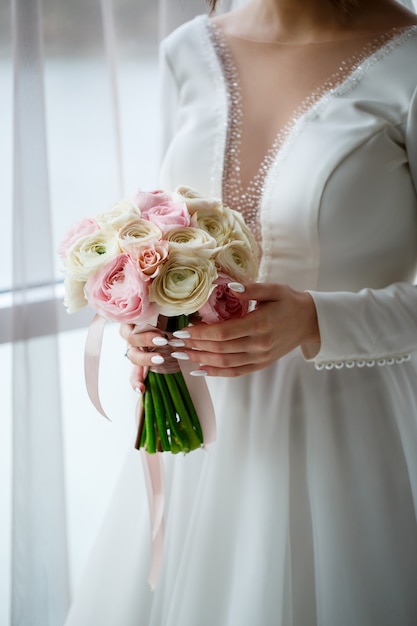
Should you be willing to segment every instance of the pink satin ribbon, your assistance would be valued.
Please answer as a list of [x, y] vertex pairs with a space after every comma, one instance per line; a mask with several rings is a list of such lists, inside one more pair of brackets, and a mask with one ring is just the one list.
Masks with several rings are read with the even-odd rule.
[[202, 427], [204, 446], [208, 444], [213, 443], [216, 439], [216, 423], [214, 411], [210, 394], [204, 377], [194, 377], [190, 375], [191, 371], [195, 370], [195, 362], [181, 360], [179, 362], [180, 368], [184, 378]]
[[[151, 562], [148, 580], [151, 589], [155, 590], [160, 578], [162, 569], [164, 546], [164, 511], [165, 503], [163, 453], [149, 454], [144, 450], [140, 450], [143, 465], [149, 506], [152, 540]], [[89, 328], [86, 339], [84, 363], [86, 388], [91, 401], [100, 414], [109, 419], [101, 404], [99, 394], [99, 367], [104, 328], [106, 321], [103, 317], [96, 315]], [[204, 446], [214, 442], [216, 438], [216, 424], [213, 406], [206, 382], [203, 377], [193, 377], [189, 375], [196, 365], [188, 361], [180, 361], [179, 364], [201, 424], [203, 434]], [[137, 406], [137, 416], [140, 421], [142, 413], [142, 398], [139, 398]]]
[[164, 510], [165, 502], [164, 479], [164, 470], [162, 458], [162, 453], [149, 454], [141, 448], [140, 452], [144, 470], [148, 499], [151, 524], [152, 545], [151, 550], [151, 563], [148, 578], [148, 582], [152, 591], [155, 590], [159, 580], [162, 568], [164, 547]]
[[84, 358], [84, 372], [87, 391], [91, 401], [100, 414], [110, 421], [101, 404], [99, 393], [99, 365], [104, 329], [107, 320], [101, 316], [96, 314], [91, 323], [87, 334]]

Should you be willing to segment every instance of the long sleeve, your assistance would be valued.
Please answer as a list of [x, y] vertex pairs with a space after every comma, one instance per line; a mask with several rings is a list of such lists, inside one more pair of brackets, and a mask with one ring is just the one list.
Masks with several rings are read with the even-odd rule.
[[[317, 369], [348, 366], [348, 367], [401, 362], [410, 358], [410, 353], [417, 350], [417, 286], [404, 282], [399, 282], [380, 289], [363, 289], [358, 292], [334, 292], [309, 291], [315, 302], [321, 338], [321, 346], [319, 352], [310, 360], [314, 361]], [[405, 130], [405, 142], [409, 163], [410, 174], [417, 191], [417, 89], [412, 99], [407, 124]]]

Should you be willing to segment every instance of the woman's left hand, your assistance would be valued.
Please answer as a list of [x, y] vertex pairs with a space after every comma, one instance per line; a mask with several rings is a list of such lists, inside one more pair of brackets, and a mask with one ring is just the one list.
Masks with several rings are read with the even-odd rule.
[[210, 376], [222, 376], [235, 377], [266, 368], [278, 359], [300, 345], [320, 342], [320, 337], [315, 306], [312, 297], [307, 292], [297, 291], [285, 285], [266, 283], [251, 283], [245, 285], [245, 291], [241, 293], [234, 292], [239, 299], [256, 301], [256, 308], [242, 318], [209, 325], [198, 323], [183, 330], [190, 335], [184, 338], [184, 333], [180, 333], [183, 337], [185, 347], [179, 349], [192, 361], [199, 364], [198, 370]]

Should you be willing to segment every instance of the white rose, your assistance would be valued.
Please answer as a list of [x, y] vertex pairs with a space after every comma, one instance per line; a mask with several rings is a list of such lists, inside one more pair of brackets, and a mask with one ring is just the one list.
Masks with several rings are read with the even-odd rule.
[[151, 222], [140, 217], [136, 217], [124, 225], [119, 232], [119, 243], [122, 250], [125, 251], [133, 245], [142, 244], [147, 242], [161, 240], [162, 236], [162, 233], [158, 226]]
[[98, 269], [105, 263], [116, 255], [121, 252], [118, 240], [118, 234], [116, 230], [103, 228], [87, 236], [80, 238], [67, 252], [67, 256], [65, 260], [65, 272], [68, 277], [74, 280], [85, 281]]
[[64, 280], [64, 287], [65, 291], [64, 300], [64, 304], [69, 314], [75, 313], [83, 308], [87, 305], [87, 300], [84, 291], [85, 281], [77, 281], [66, 277]]
[[180, 250], [185, 248], [188, 250], [195, 249], [200, 250], [204, 249], [207, 250], [209, 255], [212, 254], [217, 245], [216, 240], [206, 231], [202, 229], [193, 227], [187, 227], [183, 228], [177, 228], [167, 232], [164, 237], [169, 243], [171, 250]]
[[256, 255], [254, 255], [252, 249], [239, 240], [235, 240], [220, 248], [215, 257], [215, 261], [219, 271], [229, 276], [234, 280], [242, 282], [255, 280], [258, 272], [258, 264]]
[[180, 202], [184, 202], [187, 206], [190, 215], [196, 211], [201, 209], [212, 210], [216, 209], [222, 206], [221, 200], [217, 198], [208, 198], [204, 197], [191, 187], [183, 186], [178, 186], [173, 194], [173, 199]]
[[169, 317], [184, 314], [191, 314], [195, 312], [205, 304], [214, 288], [213, 284], [217, 277], [217, 271], [214, 261], [205, 255], [199, 256], [193, 250], [189, 254], [175, 251], [170, 254], [167, 261], [160, 267], [160, 271], [151, 284], [149, 291], [149, 299], [160, 307], [160, 313]]
[[105, 211], [94, 217], [102, 227], [109, 227], [111, 226], [116, 229], [122, 228], [125, 224], [133, 219], [140, 217], [140, 211], [137, 205], [130, 199], [123, 199]]

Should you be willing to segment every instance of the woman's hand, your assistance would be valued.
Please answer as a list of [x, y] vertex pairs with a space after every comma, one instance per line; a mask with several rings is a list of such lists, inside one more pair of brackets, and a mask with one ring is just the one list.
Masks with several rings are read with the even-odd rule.
[[200, 366], [195, 370], [202, 375], [235, 377], [266, 368], [278, 359], [300, 345], [320, 342], [320, 337], [315, 306], [312, 298], [308, 293], [294, 290], [283, 284], [251, 283], [246, 285], [243, 293], [235, 293], [240, 299], [256, 301], [256, 308], [244, 317], [237, 320], [232, 320], [210, 325], [199, 323], [175, 334], [183, 339], [185, 346], [180, 348], [183, 358], [188, 358]]
[[122, 324], [119, 330], [120, 334], [127, 341], [127, 349], [125, 354], [134, 365], [130, 379], [133, 388], [139, 392], [143, 392], [145, 388], [143, 383], [150, 367], [161, 364], [165, 361], [164, 352], [175, 350], [175, 346], [183, 345], [183, 341], [171, 339], [170, 343], [174, 346], [168, 346], [168, 336], [162, 331], [156, 329], [137, 333], [133, 333], [134, 325], [128, 324]]

